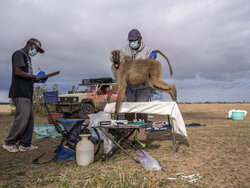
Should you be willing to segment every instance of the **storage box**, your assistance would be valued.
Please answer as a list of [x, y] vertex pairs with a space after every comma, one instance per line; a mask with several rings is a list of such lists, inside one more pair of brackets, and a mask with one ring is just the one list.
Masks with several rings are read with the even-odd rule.
[[[51, 113], [51, 115], [54, 121], [59, 120], [57, 119], [62, 119], [63, 118], [63, 114], [61, 113]], [[53, 123], [48, 113], [47, 117], [49, 124], [53, 124]]]
[[234, 111], [232, 113], [232, 120], [244, 120], [244, 112], [240, 112]]

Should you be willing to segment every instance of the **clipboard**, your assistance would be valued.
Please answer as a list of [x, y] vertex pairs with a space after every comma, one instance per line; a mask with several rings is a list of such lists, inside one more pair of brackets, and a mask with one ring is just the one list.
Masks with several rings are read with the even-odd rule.
[[61, 72], [59, 71], [55, 71], [57, 72], [53, 72], [49, 74], [47, 74], [43, 76], [37, 78], [38, 82], [40, 80], [42, 80], [46, 78], [52, 77], [57, 75]]

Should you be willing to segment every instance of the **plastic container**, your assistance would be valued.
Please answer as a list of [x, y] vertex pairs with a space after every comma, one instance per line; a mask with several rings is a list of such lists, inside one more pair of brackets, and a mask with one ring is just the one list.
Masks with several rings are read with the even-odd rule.
[[233, 110], [229, 110], [228, 113], [228, 118], [230, 118], [231, 120], [232, 116], [232, 112], [243, 112], [244, 113], [244, 117], [246, 117], [247, 113], [247, 111], [245, 110], [239, 110], [231, 109]]
[[244, 112], [240, 112], [234, 111], [232, 113], [232, 120], [244, 120]]
[[87, 138], [91, 135], [89, 134], [80, 134], [81, 139], [82, 137], [81, 141], [78, 142], [76, 146], [76, 160], [78, 165], [81, 166], [86, 166], [92, 164], [94, 161], [94, 144]]
[[[63, 114], [61, 113], [51, 113], [51, 115], [54, 121], [59, 120], [57, 119], [62, 119], [63, 118]], [[53, 124], [53, 123], [48, 113], [47, 117], [49, 124]]]

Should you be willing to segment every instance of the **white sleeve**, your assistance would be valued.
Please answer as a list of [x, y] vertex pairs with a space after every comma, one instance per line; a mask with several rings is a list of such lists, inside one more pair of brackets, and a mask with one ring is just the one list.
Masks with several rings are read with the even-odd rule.
[[146, 51], [147, 57], [148, 58], [152, 51], [151, 49], [147, 47]]
[[131, 53], [128, 48], [128, 45], [127, 45], [123, 47], [122, 46], [121, 51], [122, 53], [127, 56], [131, 56]]

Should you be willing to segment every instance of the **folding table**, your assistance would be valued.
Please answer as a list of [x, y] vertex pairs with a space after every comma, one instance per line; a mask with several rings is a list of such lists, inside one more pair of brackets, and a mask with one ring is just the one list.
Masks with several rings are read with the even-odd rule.
[[[131, 155], [129, 153], [123, 145], [125, 143], [126, 143], [136, 150], [139, 149], [131, 143], [128, 139], [130, 135], [132, 135], [134, 131], [140, 128], [146, 128], [147, 126], [147, 124], [141, 125], [136, 125], [132, 124], [124, 125], [119, 124], [115, 126], [113, 125], [102, 125], [95, 127], [98, 128], [99, 128], [104, 135], [114, 143], [115, 147], [114, 147], [104, 156], [104, 160], [108, 159], [109, 158], [119, 149], [120, 149], [124, 152], [133, 160], [138, 163], [140, 162]], [[122, 128], [123, 130], [125, 129], [130, 131], [126, 131], [125, 135], [119, 132]], [[113, 136], [110, 135], [109, 132], [113, 132]]]
[[[152, 101], [150, 102], [122, 102], [119, 111], [119, 113], [144, 113], [154, 115], [154, 114], [159, 115], [166, 116], [166, 120], [168, 121], [168, 125], [170, 129], [170, 132], [172, 136], [173, 141], [172, 139], [174, 149], [177, 153], [178, 149], [177, 139], [182, 141], [185, 142], [189, 147], [189, 144], [187, 138], [187, 133], [184, 121], [183, 120], [181, 113], [176, 102], [172, 101]], [[118, 140], [118, 142], [115, 140], [109, 135], [107, 130], [112, 129], [122, 129], [122, 125], [117, 125], [117, 128], [111, 125], [109, 126], [99, 126], [104, 135], [108, 137], [114, 144], [122, 150], [135, 161], [138, 162], [137, 160], [132, 157], [120, 143], [125, 142], [129, 144], [130, 145], [128, 140], [127, 138], [132, 134], [130, 131], [129, 135], [126, 135], [122, 137]], [[117, 103], [107, 103], [104, 109], [104, 113], [109, 114], [111, 114], [115, 112], [115, 104]], [[141, 127], [137, 125], [123, 125], [124, 130], [125, 129], [132, 128], [133, 132], [137, 129], [139, 128], [143, 128], [147, 127], [147, 124]], [[114, 151], [111, 151], [111, 155], [112, 153]], [[106, 156], [109, 157], [109, 154]], [[171, 119], [171, 123], [170, 125], [170, 121]]]

